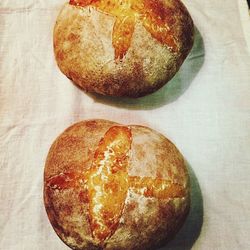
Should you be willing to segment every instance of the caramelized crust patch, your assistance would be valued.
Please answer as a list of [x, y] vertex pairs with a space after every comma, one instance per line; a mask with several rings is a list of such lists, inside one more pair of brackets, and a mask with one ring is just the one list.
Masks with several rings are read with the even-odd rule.
[[99, 143], [98, 147], [95, 153], [94, 161], [92, 165], [87, 183], [90, 201], [89, 203], [90, 221], [93, 237], [98, 241], [102, 241], [111, 236], [113, 232], [117, 229], [122, 212], [124, 207], [128, 189], [128, 167], [129, 159], [128, 155], [131, 145], [131, 133], [130, 129], [126, 127], [114, 126], [107, 131], [103, 139]]
[[123, 17], [120, 17], [116, 19], [113, 30], [112, 38], [112, 42], [113, 46], [115, 49], [115, 59], [121, 59], [124, 57], [130, 46], [131, 41], [135, 26], [135, 17], [133, 16], [127, 16]]
[[185, 192], [183, 187], [181, 185], [172, 183], [170, 181], [158, 178], [154, 179], [150, 177], [144, 177], [130, 176], [129, 179], [129, 185], [130, 187], [135, 193], [143, 195], [146, 197], [152, 197], [160, 199], [166, 199], [181, 198], [185, 196]]
[[131, 44], [132, 36], [134, 32], [136, 20], [140, 21], [150, 34], [161, 43], [167, 45], [172, 52], [178, 52], [178, 48], [176, 40], [176, 31], [172, 28], [176, 22], [174, 8], [165, 5], [162, 0], [70, 0], [70, 4], [81, 7], [92, 6], [105, 13], [117, 17], [113, 28], [112, 43], [115, 50], [115, 59], [118, 60], [122, 59], [126, 54]]
[[65, 189], [76, 188], [81, 186], [81, 183], [84, 183], [84, 176], [81, 175], [76, 173], [70, 172], [66, 173], [63, 173], [56, 176], [54, 176], [48, 180], [47, 185], [49, 187], [52, 189], [56, 190], [61, 190]]

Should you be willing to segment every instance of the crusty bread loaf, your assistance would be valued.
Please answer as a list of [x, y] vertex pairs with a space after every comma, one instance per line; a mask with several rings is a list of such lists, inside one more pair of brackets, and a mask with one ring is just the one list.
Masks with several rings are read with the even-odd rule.
[[105, 95], [116, 96], [139, 97], [154, 92], [165, 84], [176, 74], [192, 47], [194, 30], [193, 22], [187, 10], [180, 0], [85, 0], [70, 0], [62, 9], [57, 19], [54, 30], [54, 47], [55, 57], [59, 67], [65, 75], [87, 92], [93, 92]]
[[73, 249], [89, 250], [94, 249], [140, 250], [151, 249], [161, 245], [171, 238], [179, 229], [183, 223], [188, 213], [190, 204], [189, 183], [188, 175], [183, 158], [177, 148], [161, 134], [149, 128], [141, 126], [124, 126], [105, 120], [90, 120], [77, 123], [64, 131], [55, 141], [51, 147], [47, 158], [44, 175], [44, 202], [49, 219], [58, 236], [69, 246]]

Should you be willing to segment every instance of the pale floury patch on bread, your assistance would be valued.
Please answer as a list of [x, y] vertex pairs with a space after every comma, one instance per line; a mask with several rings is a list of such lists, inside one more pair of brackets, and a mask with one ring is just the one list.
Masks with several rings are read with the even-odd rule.
[[[101, 242], [94, 237], [90, 218], [89, 197], [86, 197], [86, 180], [77, 177], [87, 176], [95, 160], [97, 148], [107, 132], [119, 124], [104, 120], [90, 120], [78, 123], [65, 130], [55, 141], [51, 147], [46, 162], [44, 176], [44, 202], [49, 219], [58, 236], [69, 246], [73, 249], [117, 249], [122, 250], [137, 249], [141, 250], [150, 249], [161, 245], [174, 236], [184, 222], [189, 210], [190, 202], [189, 179], [182, 155], [174, 145], [162, 135], [149, 128], [135, 125], [127, 126], [131, 133], [131, 147], [127, 155], [128, 159], [127, 171], [128, 181], [134, 181], [139, 180], [136, 185], [130, 182], [122, 212], [116, 228]], [[168, 185], [173, 188], [169, 192], [167, 186], [165, 190], [157, 191], [157, 183]], [[145, 182], [150, 179], [154, 184], [152, 188]]]
[[[136, 97], [143, 96], [153, 92], [160, 88], [165, 84], [176, 74], [192, 47], [193, 43], [193, 34], [194, 32], [192, 19], [183, 4], [178, 0], [159, 0], [166, 8], [170, 8], [173, 22], [172, 26], [170, 27], [173, 31], [176, 45], [175, 51], [165, 44], [160, 42], [148, 31], [140, 20], [136, 21], [129, 48], [124, 56], [121, 60], [115, 60], [115, 50], [112, 43], [112, 35], [116, 17], [103, 12], [92, 6], [79, 7], [68, 4], [64, 5], [57, 19], [54, 31], [54, 45], [55, 57], [59, 67], [64, 74], [83, 89], [88, 92], [93, 92], [105, 95]], [[155, 2], [152, 0], [144, 0], [147, 2]]]

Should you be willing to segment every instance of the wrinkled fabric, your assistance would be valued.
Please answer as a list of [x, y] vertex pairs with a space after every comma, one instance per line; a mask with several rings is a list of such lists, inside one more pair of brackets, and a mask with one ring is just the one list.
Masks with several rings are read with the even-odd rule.
[[125, 124], [137, 124], [149, 126], [162, 133], [175, 143], [185, 157], [191, 175], [192, 193], [192, 202], [191, 211], [185, 225], [175, 239], [162, 249], [250, 249], [249, 235], [250, 227], [250, 184], [249, 180], [250, 172], [250, 59], [245, 19], [241, 17], [238, 1], [198, 0], [184, 0], [193, 18], [196, 28], [195, 44], [191, 53], [176, 76], [164, 87], [152, 95], [135, 100], [103, 97], [85, 93], [74, 85], [59, 70], [54, 59], [53, 50], [53, 27], [58, 13], [64, 1], [32, 0], [1, 0], [0, 5], [0, 249], [9, 250], [31, 249], [44, 250], [69, 249], [57, 236], [50, 225], [43, 204], [43, 177], [44, 165], [49, 148], [56, 137], [66, 128], [77, 121], [94, 118], [108, 119]]

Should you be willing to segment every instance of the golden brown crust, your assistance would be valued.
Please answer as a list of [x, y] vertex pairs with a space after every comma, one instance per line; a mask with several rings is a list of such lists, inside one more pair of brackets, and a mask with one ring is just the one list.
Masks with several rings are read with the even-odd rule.
[[138, 97], [146, 95], [155, 91], [160, 88], [170, 80], [179, 69], [193, 45], [193, 34], [194, 30], [192, 20], [188, 12], [182, 3], [178, 0], [163, 0], [164, 5], [172, 9], [175, 21], [172, 27], [176, 36], [177, 52], [173, 52], [169, 47], [161, 43], [150, 34], [140, 22], [136, 23], [130, 47], [122, 60], [118, 62], [114, 60], [114, 49], [112, 43], [112, 34], [115, 21], [115, 17], [111, 16], [99, 11], [92, 7], [78, 7], [67, 4], [64, 6], [58, 17], [54, 30], [54, 46], [55, 56], [59, 67], [64, 74], [83, 89], [88, 92], [96, 92], [104, 95]]
[[183, 223], [188, 212], [189, 208], [189, 191], [188, 174], [184, 164], [183, 158], [175, 146], [162, 135], [148, 128], [140, 126], [130, 126], [132, 133], [132, 140], [129, 173], [130, 176], [161, 178], [182, 185], [186, 192], [182, 198], [166, 199], [148, 198], [134, 192], [130, 189], [127, 196], [123, 213], [120, 220], [120, 224], [114, 234], [101, 245], [94, 241], [91, 232], [88, 214], [88, 203], [84, 198], [83, 192], [80, 187], [72, 188], [63, 190], [53, 189], [48, 185], [48, 181], [51, 177], [68, 172], [82, 172], [91, 166], [93, 159], [94, 153], [99, 142], [109, 128], [116, 124], [112, 122], [103, 120], [91, 120], [78, 123], [65, 130], [56, 140], [51, 147], [46, 162], [44, 176], [44, 201], [47, 213], [53, 228], [62, 240], [73, 249], [127, 249], [151, 249], [172, 237]]

